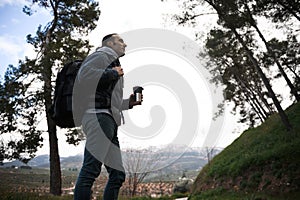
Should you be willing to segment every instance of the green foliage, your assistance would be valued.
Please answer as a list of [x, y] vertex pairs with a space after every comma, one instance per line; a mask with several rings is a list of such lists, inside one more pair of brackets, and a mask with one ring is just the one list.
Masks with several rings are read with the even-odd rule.
[[[294, 132], [287, 134], [277, 114], [273, 115], [264, 123], [259, 127], [247, 130], [237, 139], [232, 144], [226, 148], [211, 161], [210, 165], [207, 165], [200, 173], [194, 185], [194, 192], [198, 193], [200, 188], [207, 183], [210, 183], [212, 179], [215, 184], [220, 184], [225, 180], [234, 182], [238, 179], [242, 180], [235, 183], [239, 190], [252, 192], [256, 191], [260, 184], [265, 184], [261, 187], [267, 189], [272, 183], [272, 181], [282, 182], [282, 179], [287, 182], [289, 186], [281, 186], [283, 193], [284, 187], [288, 187], [292, 191], [297, 191], [297, 187], [299, 190], [299, 175], [300, 173], [298, 163], [300, 163], [300, 148], [300, 102], [287, 109], [287, 113], [294, 127]], [[230, 189], [233, 190], [233, 185]]]
[[299, 21], [300, 19], [300, 13], [298, 8], [300, 7], [300, 2], [296, 0], [259, 0], [261, 1], [257, 1], [257, 4], [253, 6], [255, 11], [257, 15], [263, 16], [269, 18], [274, 22], [282, 22], [290, 20], [292, 17], [296, 17]]
[[[203, 21], [197, 21], [198, 17], [205, 15], [205, 13], [201, 13], [203, 4], [208, 4], [210, 8], [215, 11], [218, 16], [218, 25], [213, 28], [208, 35], [206, 42], [206, 50], [210, 60], [207, 67], [215, 76], [212, 81], [220, 85], [220, 80], [217, 75], [220, 75], [225, 86], [226, 100], [234, 103], [234, 113], [239, 112], [240, 118], [239, 122], [246, 123], [252, 128], [265, 121], [274, 111], [275, 106], [280, 113], [282, 120], [286, 125], [289, 130], [290, 128], [281, 107], [277, 96], [273, 91], [270, 85], [270, 79], [284, 77], [291, 91], [291, 98], [295, 98], [299, 102], [300, 85], [299, 70], [294, 67], [298, 63], [298, 59], [293, 52], [298, 51], [297, 32], [297, 28], [291, 28], [295, 18], [300, 21], [299, 7], [299, 3], [294, 0], [290, 1], [285, 0], [283, 1], [274, 0], [270, 1], [264, 0], [257, 1], [235, 0], [204, 0], [202, 1], [192, 0], [183, 2], [183, 10], [181, 15], [175, 15], [174, 19], [178, 24], [185, 25], [200, 25]], [[264, 33], [260, 31], [257, 19], [262, 16], [272, 20], [277, 28], [281, 28], [284, 31], [286, 40], [279, 37], [278, 40], [285, 40], [281, 42], [274, 38], [269, 42], [265, 40]], [[272, 68], [275, 64], [280, 70], [276, 73]], [[265, 43], [266, 49], [261, 48], [261, 40]], [[270, 97], [274, 103], [270, 103]], [[261, 68], [267, 69], [262, 72]], [[291, 24], [286, 27], [286, 23]], [[293, 74], [289, 77], [287, 74]]]
[[181, 194], [175, 194], [171, 196], [165, 196], [156, 198], [148, 197], [138, 197], [128, 198], [131, 200], [152, 200], [150, 199], [157, 200], [173, 200], [177, 198], [180, 198], [187, 197], [187, 195]]
[[[220, 0], [211, 0], [195, 1], [184, 1], [183, 6], [182, 17], [174, 17], [179, 24], [198, 24], [196, 18], [203, 15], [199, 7], [205, 2], [218, 14], [218, 25], [210, 31], [206, 41], [206, 48], [210, 61], [207, 68], [214, 74], [221, 75], [225, 86], [226, 100], [235, 103], [235, 111], [239, 111], [241, 122], [247, 122], [251, 128], [220, 154], [215, 157], [211, 164], [203, 168], [194, 186], [195, 193], [221, 187], [232, 189], [236, 183], [236, 190], [244, 189], [253, 191], [259, 187], [267, 188], [275, 183], [277, 178], [283, 178], [289, 184], [293, 181], [293, 187], [281, 187], [291, 191], [298, 187], [297, 183], [299, 170], [295, 170], [294, 163], [299, 162], [298, 156], [299, 152], [299, 125], [299, 117], [293, 116], [295, 112], [299, 114], [299, 104], [294, 106], [294, 110], [289, 112], [289, 118], [294, 127], [293, 133], [285, 131], [285, 127], [280, 122], [280, 117], [288, 130], [290, 125], [281, 107], [277, 96], [273, 91], [270, 83], [271, 79], [284, 76], [294, 97], [298, 101], [296, 94], [299, 93], [299, 70], [294, 67], [298, 62], [297, 56], [294, 52], [298, 51], [297, 30], [291, 28], [295, 18], [299, 20], [299, 9], [295, 9], [299, 5], [294, 1], [280, 1], [274, 0], [270, 1]], [[263, 33], [259, 30], [256, 18], [266, 13], [270, 14], [266, 17], [277, 23], [276, 27], [285, 31], [285, 39], [266, 41]], [[274, 104], [280, 115], [270, 117], [274, 110]], [[289, 84], [286, 73], [290, 73], [293, 84]], [[254, 171], [267, 171], [268, 174], [250, 173]], [[280, 70], [274, 75], [274, 62]], [[266, 49], [260, 48], [261, 40], [265, 43]], [[218, 78], [211, 80], [220, 85]], [[256, 12], [257, 7], [262, 8], [261, 13]], [[252, 129], [260, 123], [264, 123], [258, 128]], [[276, 174], [275, 180], [269, 173]], [[283, 24], [288, 23], [292, 25], [287, 27]], [[270, 104], [270, 97], [274, 103]], [[256, 39], [258, 34], [260, 40]], [[279, 64], [284, 67], [280, 69]], [[272, 165], [277, 167], [271, 169]], [[273, 179], [268, 178], [270, 175]], [[224, 199], [223, 195], [220, 199]], [[296, 88], [297, 92], [292, 87]]]
[[[88, 53], [91, 47], [88, 41], [83, 37], [96, 27], [96, 23], [99, 18], [100, 13], [97, 2], [90, 0], [84, 0], [80, 1], [70, 0], [57, 1], [51, 0], [47, 1], [41, 0], [32, 0], [23, 10], [26, 15], [33, 15], [36, 11], [36, 6], [47, 11], [51, 14], [52, 18], [45, 26], [39, 25], [35, 35], [27, 35], [27, 42], [33, 46], [36, 53], [36, 59], [31, 59], [27, 58], [20, 60], [18, 66], [8, 66], [3, 80], [0, 84], [0, 115], [2, 123], [0, 125], [0, 134], [10, 134], [11, 141], [1, 141], [0, 156], [0, 163], [5, 159], [19, 159], [26, 162], [32, 158], [37, 150], [42, 145], [43, 139], [42, 134], [45, 130], [38, 128], [42, 119], [47, 119], [48, 129], [49, 134], [56, 134], [55, 128], [55, 124], [50, 127], [48, 111], [51, 105], [53, 89], [56, 71], [67, 61], [75, 59], [83, 59]], [[78, 143], [78, 136], [73, 135], [76, 132], [69, 132], [69, 142]]]
[[[239, 112], [240, 116], [239, 122], [248, 123], [252, 127], [264, 120], [273, 112], [272, 106], [267, 103], [268, 94], [258, 74], [252, 65], [252, 64], [244, 50], [230, 30], [212, 29], [209, 34], [206, 41], [206, 50], [210, 58], [207, 69], [208, 68], [212, 74], [219, 74], [225, 87], [225, 97], [226, 101], [235, 103], [233, 112]], [[253, 43], [253, 39], [251, 34], [247, 34], [245, 38], [248, 43]], [[213, 79], [215, 83], [219, 84], [219, 79]]]
[[[35, 47], [37, 51], [41, 53], [45, 60], [53, 65], [56, 61], [60, 61], [64, 63], [68, 60], [78, 59], [79, 58], [83, 59], [86, 55], [90, 47], [88, 41], [82, 37], [86, 35], [97, 26], [95, 22], [99, 19], [100, 12], [98, 9], [98, 3], [90, 0], [75, 1], [73, 0], [66, 0], [62, 1], [51, 1], [45, 4], [41, 1], [33, 1], [32, 7], [35, 3], [36, 4], [43, 8], [52, 10], [52, 14], [53, 20], [43, 27], [39, 26], [35, 36], [27, 35], [27, 41]], [[28, 10], [32, 10], [29, 6]]]

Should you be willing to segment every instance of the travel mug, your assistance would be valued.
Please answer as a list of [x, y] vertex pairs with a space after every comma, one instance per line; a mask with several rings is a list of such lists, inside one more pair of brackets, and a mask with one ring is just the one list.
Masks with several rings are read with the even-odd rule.
[[142, 101], [142, 90], [144, 90], [143, 87], [138, 86], [134, 86], [136, 87], [133, 87], [133, 89], [135, 101], [140, 102]]

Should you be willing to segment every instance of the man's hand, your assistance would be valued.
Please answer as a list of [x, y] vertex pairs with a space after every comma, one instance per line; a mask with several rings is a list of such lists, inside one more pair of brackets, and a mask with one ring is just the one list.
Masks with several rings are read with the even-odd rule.
[[113, 67], [112, 69], [117, 71], [119, 76], [123, 76], [124, 75], [123, 68], [120, 66], [115, 66], [117, 67]]
[[141, 105], [143, 100], [143, 94], [141, 97], [141, 101], [136, 101], [135, 98], [134, 94], [131, 94], [129, 98], [129, 107], [132, 108], [132, 107], [137, 105]]

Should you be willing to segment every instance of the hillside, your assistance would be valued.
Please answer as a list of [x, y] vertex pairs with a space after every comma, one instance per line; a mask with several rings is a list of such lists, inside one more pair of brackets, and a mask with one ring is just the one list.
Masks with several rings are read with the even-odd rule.
[[251, 194], [251, 199], [300, 199], [299, 186], [300, 188], [300, 107], [300, 102], [285, 110], [294, 128], [292, 133], [286, 132], [277, 114], [273, 115], [264, 123], [258, 127], [246, 131], [228, 147], [224, 149], [221, 153], [214, 157], [211, 163], [203, 168], [199, 174], [192, 188], [193, 199], [235, 199], [232, 197], [226, 198], [226, 194], [230, 194], [236, 196], [240, 195], [244, 199], [249, 199], [244, 196]]

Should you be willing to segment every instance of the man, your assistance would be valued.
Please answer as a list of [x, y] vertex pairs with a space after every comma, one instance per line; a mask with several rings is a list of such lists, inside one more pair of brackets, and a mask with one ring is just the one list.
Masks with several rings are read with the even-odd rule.
[[126, 45], [121, 37], [117, 34], [113, 33], [104, 37], [102, 41], [102, 46], [86, 58], [82, 64], [77, 76], [77, 80], [85, 97], [83, 99], [88, 105], [82, 120], [82, 126], [87, 138], [85, 148], [83, 165], [79, 174], [75, 188], [74, 196], [74, 200], [89, 200], [91, 197], [91, 188], [95, 180], [100, 175], [102, 164], [104, 164], [109, 175], [109, 178], [103, 196], [103, 200], [113, 200], [118, 199], [119, 190], [125, 180], [125, 171], [123, 167], [117, 134], [118, 127], [121, 123], [122, 117], [122, 110], [129, 109], [142, 103], [135, 101], [132, 94], [129, 99], [123, 100], [123, 77], [124, 73], [118, 58], [125, 55], [125, 51]]

